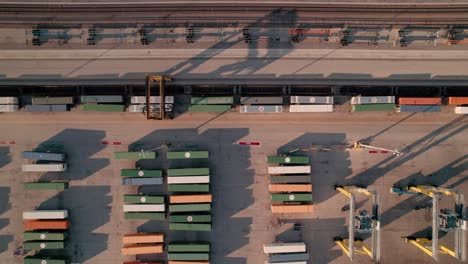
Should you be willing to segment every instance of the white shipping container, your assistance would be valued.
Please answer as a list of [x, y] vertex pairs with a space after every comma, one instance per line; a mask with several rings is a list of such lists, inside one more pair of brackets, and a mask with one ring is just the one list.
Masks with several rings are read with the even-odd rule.
[[455, 107], [455, 113], [458, 114], [468, 114], [468, 107], [458, 106], [460, 107]]
[[289, 253], [302, 252], [306, 252], [306, 247], [305, 243], [301, 242], [297, 243], [283, 243], [269, 244], [265, 244], [263, 245], [264, 253], [270, 254], [275, 253]]
[[165, 210], [165, 204], [124, 204], [123, 209], [124, 212], [164, 212]]
[[[146, 96], [132, 96], [131, 99], [131, 104], [146, 104]], [[150, 96], [150, 103], [153, 103], [160, 104], [160, 96]], [[174, 102], [174, 97], [172, 96], [165, 96], [165, 103], [169, 104], [173, 104]]]
[[34, 211], [27, 211], [23, 212], [23, 219], [28, 219], [26, 220], [35, 219], [64, 219], [68, 217], [68, 210], [38, 210]]
[[290, 103], [293, 104], [333, 104], [333, 96], [291, 96], [290, 99]]
[[271, 167], [268, 167], [268, 174], [273, 174], [271, 175], [280, 174], [310, 174], [311, 170], [311, 167], [309, 166], [275, 166]]
[[17, 112], [19, 110], [19, 106], [16, 104], [11, 104], [9, 105], [0, 105], [0, 112]]
[[395, 96], [356, 96], [351, 98], [351, 104], [391, 104], [395, 103]]
[[289, 112], [333, 112], [333, 105], [290, 105], [289, 110]]
[[167, 177], [167, 180], [168, 184], [182, 184], [201, 183], [209, 183], [210, 181], [210, 177], [208, 176], [187, 176], [179, 177], [181, 176], [177, 176], [175, 177]]
[[18, 102], [18, 98], [16, 97], [0, 97], [0, 104], [19, 104]]
[[240, 106], [240, 113], [281, 113], [283, 108], [282, 105], [242, 105], [244, 106]]
[[56, 163], [52, 164], [23, 164], [22, 167], [22, 171], [25, 172], [60, 172], [65, 171], [67, 167], [66, 164], [59, 163]]

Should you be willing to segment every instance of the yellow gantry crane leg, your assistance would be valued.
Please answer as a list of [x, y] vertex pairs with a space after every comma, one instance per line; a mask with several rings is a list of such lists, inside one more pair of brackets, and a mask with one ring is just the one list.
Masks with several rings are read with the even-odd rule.
[[160, 107], [160, 114], [159, 119], [163, 120], [164, 118], [165, 120], [165, 81], [173, 81], [171, 80], [173, 79], [168, 76], [164, 75], [151, 75], [147, 74], [146, 77], [146, 113], [147, 119], [151, 119], [154, 118], [150, 113], [150, 106], [151, 88], [151, 84], [154, 80], [159, 82]]

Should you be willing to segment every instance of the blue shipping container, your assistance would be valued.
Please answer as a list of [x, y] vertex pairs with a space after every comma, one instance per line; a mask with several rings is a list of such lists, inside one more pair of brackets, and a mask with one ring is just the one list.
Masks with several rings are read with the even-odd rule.
[[441, 111], [441, 107], [438, 105], [400, 105], [398, 112], [408, 112], [412, 113], [419, 112], [439, 112]]

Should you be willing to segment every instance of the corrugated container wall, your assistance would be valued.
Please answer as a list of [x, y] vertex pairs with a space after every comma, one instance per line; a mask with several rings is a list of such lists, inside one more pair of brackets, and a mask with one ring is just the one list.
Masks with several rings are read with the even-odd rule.
[[440, 105], [441, 103], [441, 99], [440, 97], [434, 98], [426, 98], [406, 97], [400, 97], [399, 100], [399, 104], [402, 105]]
[[356, 96], [351, 98], [351, 104], [358, 104], [356, 105], [363, 104], [394, 104], [395, 102], [395, 96]]
[[290, 103], [293, 104], [333, 104], [334, 102], [333, 97], [331, 96], [291, 96], [290, 99]]
[[289, 108], [289, 112], [333, 112], [333, 105], [290, 105]]
[[0, 97], [0, 104], [12, 104], [16, 105], [19, 104], [19, 101], [17, 97]]
[[283, 109], [282, 105], [243, 105], [245, 106], [240, 106], [240, 113], [280, 113], [284, 110]]
[[0, 105], [0, 112], [17, 112], [19, 110], [19, 106], [17, 105]]
[[400, 105], [398, 109], [398, 112], [439, 112], [441, 111], [441, 107], [438, 105]]

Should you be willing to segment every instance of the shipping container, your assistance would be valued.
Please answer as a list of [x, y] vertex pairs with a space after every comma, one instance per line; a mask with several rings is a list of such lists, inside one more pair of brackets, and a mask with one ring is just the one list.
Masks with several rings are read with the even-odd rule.
[[402, 105], [440, 105], [441, 103], [441, 99], [440, 97], [434, 98], [427, 98], [405, 97], [400, 97], [399, 100], [399, 104]]
[[116, 104], [83, 104], [83, 111], [88, 111], [107, 112], [124, 112], [125, 108], [125, 106], [124, 105]]
[[280, 113], [284, 110], [283, 109], [282, 105], [243, 105], [245, 106], [240, 106], [240, 113]]
[[209, 253], [169, 253], [168, 256], [168, 260], [190, 261], [192, 260], [199, 261], [204, 261], [209, 260]]
[[333, 105], [290, 105], [289, 108], [289, 112], [333, 112]]
[[24, 186], [26, 190], [63, 190], [68, 189], [68, 182], [27, 182], [29, 183], [24, 183]]
[[308, 262], [306, 261], [300, 261], [284, 262], [272, 262], [266, 261], [265, 264], [308, 264]]
[[29, 151], [25, 151], [23, 152], [22, 153], [22, 157], [23, 159], [36, 160], [56, 161], [65, 161], [66, 157], [67, 156], [63, 153], [57, 153], [39, 152]]
[[32, 219], [64, 219], [68, 217], [68, 210], [37, 210], [35, 211], [24, 211], [23, 214], [23, 219], [27, 220]]
[[320, 104], [333, 105], [334, 102], [333, 97], [334, 96], [291, 96], [290, 99], [290, 103], [293, 104]]
[[202, 176], [209, 175], [209, 168], [185, 168], [181, 169], [168, 169], [167, 171], [167, 175], [170, 176]]
[[282, 105], [283, 103], [283, 98], [281, 97], [242, 97], [241, 100], [241, 105]]
[[167, 177], [167, 183], [170, 184], [198, 184], [209, 183], [210, 181], [210, 177], [208, 176], [176, 176], [174, 177]]
[[441, 107], [438, 105], [400, 105], [398, 109], [398, 112], [408, 112], [412, 113], [417, 112], [439, 112], [441, 111]]
[[369, 104], [394, 104], [395, 102], [395, 96], [356, 96], [351, 98], [351, 103], [352, 105]]
[[125, 219], [130, 220], [165, 220], [166, 218], [165, 213], [144, 212], [125, 212], [124, 215]]
[[192, 97], [191, 100], [191, 104], [194, 105], [232, 105], [234, 102], [234, 97], [230, 96], [226, 97]]
[[19, 110], [19, 106], [17, 105], [0, 105], [0, 112], [6, 113], [9, 112], [17, 112]]
[[170, 204], [187, 203], [211, 203], [212, 201], [212, 195], [210, 194], [205, 194], [203, 195], [171, 195], [170, 198]]
[[129, 169], [121, 169], [121, 176], [124, 177], [154, 177], [158, 178], [162, 177], [162, 170], [147, 170]]
[[209, 158], [209, 152], [207, 151], [177, 151], [175, 152], [167, 152], [167, 159], [204, 159]]
[[35, 105], [62, 105], [73, 104], [73, 97], [50, 97], [47, 96], [43, 97], [32, 97], [32, 104]]
[[311, 176], [309, 175], [291, 175], [287, 176], [271, 176], [270, 178], [270, 182], [271, 184], [282, 183], [310, 183], [311, 181]]
[[169, 230], [174, 231], [196, 231], [207, 232], [211, 231], [211, 223], [177, 223], [171, 222], [169, 226]]
[[38, 241], [40, 242], [32, 241], [25, 241], [23, 244], [23, 248], [26, 250], [33, 250], [52, 249], [64, 249], [65, 247], [65, 243], [61, 241]]
[[[142, 261], [131, 261], [129, 262], [123, 262], [123, 264], [165, 264], [162, 262], [158, 262], [150, 261], [152, 262]], [[190, 263], [186, 263], [184, 264], [188, 264]]]
[[160, 196], [142, 195], [124, 195], [124, 203], [129, 204], [164, 204], [165, 198], [164, 196]]
[[60, 163], [52, 163], [48, 164], [23, 164], [22, 167], [22, 171], [25, 172], [61, 172], [66, 171], [67, 167], [66, 164]]
[[270, 183], [269, 188], [270, 193], [282, 193], [301, 192], [312, 192], [312, 184], [271, 184]]
[[352, 112], [357, 112], [376, 111], [395, 111], [396, 108], [394, 104], [369, 104], [365, 105], [352, 105]]
[[131, 255], [150, 254], [154, 254], [163, 253], [163, 244], [138, 244], [136, 245], [127, 245], [123, 246], [122, 250], [122, 254], [125, 255]]
[[309, 259], [309, 255], [306, 251], [306, 253], [297, 253], [277, 254], [271, 254], [268, 256], [269, 260], [269, 262], [274, 263], [281, 263], [299, 261], [308, 261]]
[[[146, 104], [146, 96], [131, 96], [130, 100], [131, 104]], [[155, 104], [160, 104], [161, 100], [160, 96], [150, 96], [150, 103]], [[174, 96], [165, 96], [165, 103], [168, 104], [174, 104]]]
[[468, 97], [449, 97], [448, 100], [448, 104], [451, 105], [467, 105], [468, 103]]
[[312, 200], [312, 194], [310, 193], [291, 193], [287, 194], [273, 193], [275, 194], [271, 194], [271, 199], [272, 203], [276, 203], [293, 202], [311, 202]]
[[51, 257], [31, 256], [27, 256], [25, 257], [24, 258], [24, 264], [67, 264], [70, 262], [66, 259]]
[[208, 261], [168, 261], [168, 264], [210, 264], [210, 262]]
[[231, 111], [232, 106], [230, 105], [190, 105], [188, 111], [191, 112], [207, 112], [222, 113]]
[[125, 244], [129, 244], [150, 243], [163, 243], [164, 241], [164, 234], [162, 233], [139, 233], [135, 234], [129, 234], [123, 235], [122, 239], [122, 243]]
[[310, 174], [311, 170], [311, 167], [309, 166], [269, 166], [268, 169], [268, 174], [272, 175], [285, 174]]
[[176, 215], [170, 215], [169, 218], [171, 223], [211, 223], [211, 215], [206, 214], [202, 215], [186, 214], [180, 215], [182, 214], [178, 214]]
[[169, 184], [168, 187], [168, 191], [171, 192], [194, 192], [194, 193], [198, 192], [202, 193], [207, 192], [209, 192], [209, 184]]
[[468, 106], [466, 107], [458, 106], [460, 107], [455, 107], [455, 113], [458, 114], [468, 114]]
[[69, 235], [65, 232], [38, 232], [26, 231], [28, 232], [23, 232], [23, 240], [26, 241], [40, 240], [57, 241], [61, 241], [65, 240], [68, 236]]
[[5, 105], [18, 105], [19, 103], [18, 98], [16, 97], [0, 97], [0, 104]]
[[302, 242], [297, 242], [299, 243], [285, 243], [265, 244], [263, 245], [263, 249], [264, 253], [268, 254], [281, 253], [305, 253], [306, 251], [306, 244]]
[[155, 159], [156, 157], [156, 152], [145, 151], [145, 152], [140, 151], [138, 152], [114, 152], [114, 158], [117, 159], [128, 159], [132, 160], [149, 159]]
[[34, 230], [65, 230], [69, 228], [70, 226], [70, 221], [68, 220], [29, 220], [24, 222], [25, 228], [25, 230], [29, 230], [27, 231]]
[[143, 177], [139, 178], [123, 178], [122, 183], [124, 185], [161, 185], [163, 182], [163, 177], [159, 178], [151, 177], [153, 178], [147, 177], [149, 178]]
[[31, 112], [64, 112], [68, 111], [68, 106], [66, 105], [25, 105], [25, 107], [26, 111]]
[[123, 97], [120, 95], [97, 95], [93, 96], [89, 95], [90, 96], [81, 96], [81, 103], [122, 103], [123, 101]]
[[163, 204], [124, 204], [123, 207], [123, 211], [126, 212], [165, 212], [165, 205]]
[[207, 212], [211, 211], [211, 204], [207, 203], [203, 203], [205, 204], [177, 204], [169, 205], [169, 211], [170, 213], [185, 212]]
[[[134, 104], [129, 106], [127, 110], [128, 112], [137, 113], [141, 113], [146, 112], [146, 105], [144, 104]], [[160, 105], [161, 104], [151, 104], [150, 107], [150, 112], [159, 112], [161, 108]], [[165, 104], [165, 112], [169, 112], [167, 113], [173, 112], [173, 105], [171, 104]]]
[[313, 209], [312, 205], [306, 204], [295, 204], [293, 205], [271, 205], [271, 209], [272, 213], [310, 213], [314, 210]]
[[208, 243], [175, 243], [173, 242], [168, 245], [168, 252], [210, 252], [210, 244]]
[[309, 163], [309, 157], [307, 156], [268, 156], [267, 159], [267, 163], [286, 164], [297, 164], [308, 165]]

